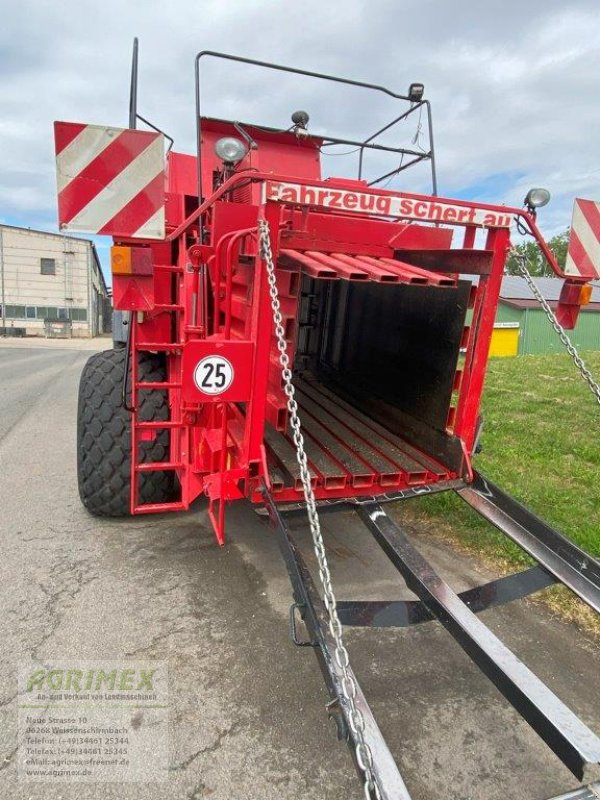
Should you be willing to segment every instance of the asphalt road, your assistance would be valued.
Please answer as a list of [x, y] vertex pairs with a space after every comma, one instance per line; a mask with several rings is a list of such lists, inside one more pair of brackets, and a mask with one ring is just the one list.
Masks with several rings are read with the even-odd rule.
[[[110, 522], [90, 517], [78, 502], [75, 467], [75, 422], [78, 376], [90, 352], [60, 346], [48, 348], [0, 346], [0, 641], [0, 797], [69, 800], [202, 800], [344, 800], [363, 797], [345, 747], [337, 743], [324, 711], [325, 693], [313, 653], [289, 643], [287, 618], [291, 591], [270, 529], [246, 505], [238, 505], [229, 512], [229, 544], [218, 549], [202, 506], [187, 514]], [[541, 800], [579, 785], [436, 622], [406, 630], [348, 631], [349, 650], [359, 679], [404, 774], [414, 800], [520, 800]], [[170, 773], [168, 783], [109, 784], [23, 782], [16, 775], [16, 674], [18, 662], [48, 663], [53, 659], [119, 659], [140, 657], [169, 661]], [[553, 619], [537, 606], [521, 603], [483, 614], [485, 621], [593, 728], [600, 733], [599, 652], [570, 625]], [[378, 548], [349, 513], [324, 520], [334, 579], [340, 597], [383, 599], [410, 596]], [[490, 577], [488, 572], [426, 535], [417, 535], [416, 544], [460, 590]], [[304, 537], [303, 551], [310, 561], [310, 551]]]

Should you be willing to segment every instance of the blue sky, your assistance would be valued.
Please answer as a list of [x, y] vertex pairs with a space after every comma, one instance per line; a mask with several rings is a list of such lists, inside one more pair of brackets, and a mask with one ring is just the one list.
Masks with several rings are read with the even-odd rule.
[[[174, 0], [169, 6], [133, 0], [126, 4], [110, 0], [95, 5], [65, 0], [58, 6], [45, 0], [3, 0], [3, 24], [0, 30], [0, 107], [0, 221], [56, 231], [56, 209], [52, 123], [56, 119], [126, 126], [131, 41], [136, 34], [140, 40], [140, 112], [174, 136], [177, 150], [194, 151], [193, 60], [198, 49], [215, 49], [369, 81], [403, 91], [412, 80], [423, 81], [433, 106], [440, 195], [519, 205], [530, 186], [546, 186], [552, 193], [552, 203], [540, 213], [540, 225], [548, 237], [568, 226], [575, 196], [600, 199], [600, 152], [596, 141], [600, 123], [600, 13], [596, 0], [531, 0], [525, 5], [514, 0], [491, 0], [475, 5], [469, 0], [338, 0], [292, 4], [276, 0]], [[372, 131], [392, 116], [393, 108], [382, 100], [255, 70], [212, 64], [204, 70], [206, 110], [210, 115], [281, 126], [296, 108], [307, 108], [313, 129], [356, 139]], [[427, 173], [418, 169], [395, 179], [388, 189], [427, 190]], [[344, 174], [343, 158], [325, 160], [325, 174]], [[95, 241], [105, 264], [110, 241], [100, 236]], [[401, 133], [409, 147], [416, 131], [412, 121]]]

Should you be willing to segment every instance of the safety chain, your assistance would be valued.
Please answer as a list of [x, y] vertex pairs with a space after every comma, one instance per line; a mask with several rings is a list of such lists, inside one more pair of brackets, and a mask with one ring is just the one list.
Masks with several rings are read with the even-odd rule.
[[513, 248], [511, 252], [515, 257], [519, 270], [527, 282], [533, 294], [540, 304], [545, 312], [547, 317], [562, 343], [578, 369], [582, 377], [600, 405], [600, 385], [595, 381], [593, 376], [570, 339], [565, 330], [560, 323], [536, 284], [526, 266], [526, 257]]
[[349, 655], [343, 641], [341, 624], [337, 610], [337, 604], [332, 585], [330, 572], [311, 480], [301, 427], [286, 342], [271, 245], [269, 225], [265, 219], [259, 219], [259, 235], [260, 255], [266, 265], [272, 309], [284, 387], [300, 472], [307, 512], [315, 553], [319, 567], [319, 575], [324, 595], [324, 601], [329, 617], [329, 630], [334, 641], [334, 659], [340, 675], [341, 701], [347, 709], [346, 717], [356, 743], [355, 753], [357, 762], [364, 775], [364, 792], [366, 800], [380, 800], [381, 796], [374, 772], [372, 754], [364, 736], [365, 725], [363, 716], [355, 701], [357, 690], [356, 684], [349, 667]]

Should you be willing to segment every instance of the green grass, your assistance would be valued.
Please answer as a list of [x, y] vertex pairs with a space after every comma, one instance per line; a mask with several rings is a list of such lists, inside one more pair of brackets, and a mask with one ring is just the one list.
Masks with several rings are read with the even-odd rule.
[[[483, 403], [485, 423], [482, 440], [483, 452], [474, 459], [475, 468], [595, 557], [600, 557], [600, 407], [566, 354], [490, 360]], [[491, 561], [510, 567], [531, 563], [523, 551], [479, 517], [453, 493], [448, 492], [411, 502], [413, 515], [425, 521], [428, 529]], [[600, 375], [600, 352], [582, 353], [586, 364], [597, 379]], [[566, 609], [569, 617], [577, 616], [572, 609]]]

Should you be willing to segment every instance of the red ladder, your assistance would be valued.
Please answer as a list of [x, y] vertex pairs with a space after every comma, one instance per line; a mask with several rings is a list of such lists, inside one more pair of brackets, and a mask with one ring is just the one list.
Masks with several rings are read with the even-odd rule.
[[[147, 514], [187, 510], [189, 504], [185, 500], [185, 489], [184, 474], [188, 465], [182, 461], [174, 460], [149, 462], [140, 460], [140, 444], [145, 441], [150, 441], [161, 431], [169, 431], [171, 452], [181, 450], [181, 441], [177, 441], [177, 436], [183, 436], [184, 425], [181, 420], [180, 404], [178, 396], [181, 385], [181, 375], [174, 378], [168, 374], [166, 381], [139, 381], [138, 376], [138, 360], [140, 352], [154, 352], [175, 353], [182, 348], [182, 343], [142, 343], [137, 341], [137, 324], [132, 315], [131, 330], [131, 388], [132, 392], [131, 435], [131, 514]], [[139, 499], [139, 478], [145, 473], [156, 471], [173, 472], [178, 476], [181, 487], [180, 500], [156, 503], [142, 503]], [[144, 421], [139, 418], [139, 391], [152, 392], [150, 391], [175, 392], [175, 401], [170, 406], [170, 418], [163, 421]], [[155, 310], [174, 314], [175, 330], [180, 331], [181, 317], [184, 307], [176, 296], [173, 303], [155, 305]], [[176, 273], [182, 273], [181, 267], [155, 265], [155, 269]], [[175, 293], [179, 296], [179, 281]]]

